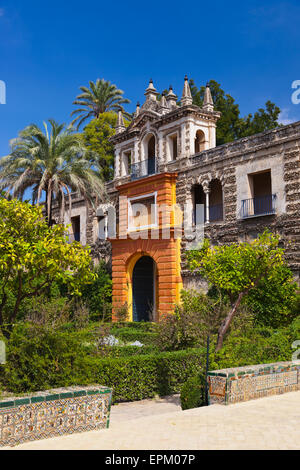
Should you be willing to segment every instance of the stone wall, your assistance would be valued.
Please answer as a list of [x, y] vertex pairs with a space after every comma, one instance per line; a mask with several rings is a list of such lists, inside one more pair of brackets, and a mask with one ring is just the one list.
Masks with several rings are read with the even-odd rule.
[[[177, 169], [178, 174], [177, 191], [177, 203], [182, 204], [191, 199], [191, 191], [194, 184], [200, 184], [207, 189], [210, 181], [216, 178], [221, 181], [223, 190], [224, 222], [211, 222], [205, 226], [205, 236], [209, 237], [213, 244], [219, 244], [250, 240], [254, 238], [266, 228], [280, 235], [282, 247], [286, 249], [286, 258], [296, 278], [299, 279], [300, 265], [300, 123], [298, 122], [290, 125], [231, 143], [203, 152], [186, 160], [184, 165]], [[270, 168], [272, 165], [272, 179], [274, 186], [278, 188], [279, 196], [275, 215], [259, 216], [247, 219], [241, 219], [239, 215], [242, 191], [239, 187], [244, 185], [250, 167], [252, 172], [259, 171]], [[182, 245], [182, 268], [184, 277], [188, 276], [185, 263], [185, 251], [188, 241], [183, 238]]]
[[10, 398], [0, 401], [0, 446], [14, 446], [25, 442], [49, 438], [62, 435], [99, 429], [108, 428], [109, 424], [112, 393], [111, 389], [96, 385], [88, 387], [70, 387], [35, 393], [24, 397]]
[[209, 400], [209, 404], [218, 404], [227, 405], [259, 398], [272, 395], [281, 394], [292, 391], [296, 391], [300, 390], [300, 364], [295, 364], [288, 362], [259, 365], [212, 371], [208, 372]]

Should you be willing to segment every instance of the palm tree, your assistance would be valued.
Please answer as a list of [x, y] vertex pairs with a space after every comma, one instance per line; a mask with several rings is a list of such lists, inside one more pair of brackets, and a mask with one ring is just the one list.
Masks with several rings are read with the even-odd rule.
[[80, 89], [82, 93], [78, 95], [73, 103], [75, 105], [79, 105], [81, 108], [74, 110], [71, 114], [71, 116], [78, 115], [71, 123], [73, 126], [76, 122], [78, 130], [83, 122], [90, 118], [98, 118], [103, 113], [107, 111], [113, 111], [117, 112], [120, 108], [125, 115], [129, 120], [132, 116], [123, 109], [122, 104], [129, 103], [131, 102], [123, 97], [124, 92], [116, 87], [115, 85], [110, 82], [103, 79], [97, 79], [95, 83], [91, 81], [89, 83], [90, 89], [81, 85]]
[[50, 226], [52, 222], [52, 202], [56, 198], [60, 208], [60, 222], [63, 224], [66, 205], [68, 199], [70, 215], [72, 207], [72, 192], [79, 193], [85, 200], [93, 205], [95, 199], [104, 199], [104, 185], [97, 168], [93, 167], [87, 150], [84, 145], [80, 135], [74, 133], [72, 128], [65, 128], [64, 124], [59, 124], [53, 120], [48, 120], [52, 129], [49, 135], [47, 123], [44, 123], [44, 132], [35, 124], [30, 125], [20, 132], [18, 138], [11, 140], [11, 153], [0, 160], [0, 190], [5, 190], [14, 197], [22, 199], [29, 189], [32, 193], [32, 203], [40, 205], [44, 196], [46, 217]]

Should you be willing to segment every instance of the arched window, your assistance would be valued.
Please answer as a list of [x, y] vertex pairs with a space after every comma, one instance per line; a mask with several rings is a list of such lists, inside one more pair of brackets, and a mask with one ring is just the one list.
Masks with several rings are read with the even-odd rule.
[[217, 179], [213, 179], [209, 185], [210, 194], [209, 192], [209, 218], [211, 222], [217, 221], [221, 221], [224, 219], [223, 200], [223, 191], [221, 182]]
[[148, 143], [148, 159], [156, 157], [155, 156], [155, 137], [152, 135], [149, 140]]
[[203, 188], [201, 184], [196, 184], [192, 187], [192, 191], [193, 213], [193, 223], [194, 225], [198, 225], [204, 222], [205, 221], [206, 213], [206, 197]]
[[195, 140], [195, 153], [198, 153], [203, 151], [204, 149], [205, 151], [205, 135], [203, 131], [201, 130], [197, 130]]
[[150, 175], [157, 173], [156, 172], [156, 140], [154, 134], [150, 134], [145, 138], [144, 143], [144, 153], [145, 159], [142, 163], [145, 168], [143, 168], [143, 173]]
[[129, 151], [125, 151], [122, 156], [122, 176], [126, 176], [130, 174], [131, 172], [132, 158], [132, 154], [131, 150], [127, 150]]

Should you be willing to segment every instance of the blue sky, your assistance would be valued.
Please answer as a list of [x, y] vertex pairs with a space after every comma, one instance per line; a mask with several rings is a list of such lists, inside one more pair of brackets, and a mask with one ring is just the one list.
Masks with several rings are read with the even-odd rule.
[[281, 119], [286, 123], [300, 119], [300, 105], [293, 105], [291, 101], [291, 83], [300, 78], [299, 61], [300, 53], [300, 1], [194, 1], [129, 1], [125, 2], [93, 0], [86, 2], [75, 0], [54, 0], [47, 2], [36, 0], [0, 0], [0, 80], [5, 81], [7, 88], [7, 105], [0, 105], [0, 156], [7, 154], [9, 149], [8, 143], [19, 131], [32, 122], [39, 124], [44, 120], [52, 117], [61, 122], [70, 122], [70, 113], [73, 109], [72, 103], [78, 92], [78, 87], [98, 78], [104, 78], [118, 85], [132, 102], [127, 109], [133, 111], [138, 100], [143, 101], [143, 94], [151, 76], [159, 92], [172, 84], [177, 94], [181, 94], [185, 73], [199, 86], [204, 84], [210, 79], [216, 79], [239, 103], [243, 115], [255, 111], [269, 99], [279, 105], [283, 111]]

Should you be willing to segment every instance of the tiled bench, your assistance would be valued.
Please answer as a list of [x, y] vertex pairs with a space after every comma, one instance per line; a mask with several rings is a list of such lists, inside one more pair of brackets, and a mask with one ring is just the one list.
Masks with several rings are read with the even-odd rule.
[[216, 403], [226, 405], [276, 394], [282, 394], [287, 392], [300, 390], [300, 365], [289, 362], [281, 362], [277, 363], [249, 366], [237, 368], [218, 370], [208, 372], [209, 398], [211, 405]]
[[43, 439], [62, 435], [66, 434], [70, 434], [109, 427], [110, 410], [111, 406], [112, 390], [101, 386], [96, 385], [87, 387], [71, 387], [34, 393], [30, 395], [20, 398], [11, 398], [0, 401], [0, 446], [13, 446], [24, 442]]

